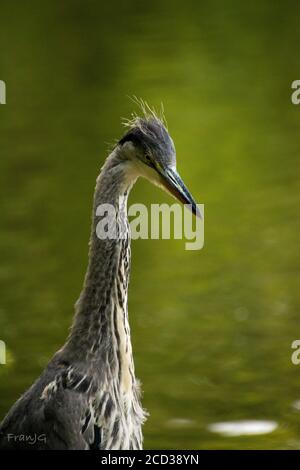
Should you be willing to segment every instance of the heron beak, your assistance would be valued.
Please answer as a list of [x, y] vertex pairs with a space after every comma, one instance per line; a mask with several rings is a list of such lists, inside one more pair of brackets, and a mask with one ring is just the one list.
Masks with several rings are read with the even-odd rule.
[[161, 183], [164, 188], [172, 195], [178, 200], [185, 205], [187, 205], [194, 215], [202, 219], [202, 215], [199, 209], [198, 209], [197, 205], [192, 196], [179, 175], [174, 169], [169, 167], [159, 172], [161, 179]]

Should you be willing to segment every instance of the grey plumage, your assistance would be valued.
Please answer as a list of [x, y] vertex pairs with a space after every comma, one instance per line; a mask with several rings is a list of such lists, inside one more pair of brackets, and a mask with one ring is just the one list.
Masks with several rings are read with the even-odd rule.
[[[115, 147], [106, 161], [98, 178], [94, 198], [88, 267], [82, 292], [76, 305], [76, 313], [69, 337], [62, 349], [57, 352], [39, 378], [25, 394], [16, 402], [0, 425], [0, 449], [141, 449], [143, 441], [142, 428], [146, 415], [140, 404], [139, 383], [135, 376], [127, 308], [127, 298], [130, 269], [130, 234], [126, 208], [129, 191], [138, 176], [144, 176], [159, 186], [163, 186], [181, 200], [191, 204], [193, 212], [197, 211], [195, 203], [180, 179], [175, 183], [175, 151], [173, 143], [163, 123], [153, 114], [145, 113], [144, 118], [136, 118], [130, 123], [128, 131]], [[96, 232], [98, 218], [96, 214], [97, 207], [104, 203], [112, 204], [117, 210], [117, 227], [123, 234], [113, 239], [98, 239]], [[34, 444], [28, 440], [34, 436], [37, 440]], [[122, 204], [118, 203], [122, 195]]]

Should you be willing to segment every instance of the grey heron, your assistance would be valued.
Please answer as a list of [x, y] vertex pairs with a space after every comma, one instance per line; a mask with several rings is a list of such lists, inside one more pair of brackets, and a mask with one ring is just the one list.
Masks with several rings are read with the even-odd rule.
[[[145, 107], [142, 117], [135, 116], [129, 123], [124, 136], [119, 140], [106, 160], [97, 179], [94, 197], [88, 266], [81, 294], [76, 304], [74, 320], [69, 335], [63, 347], [56, 353], [40, 376], [27, 392], [14, 404], [0, 425], [0, 449], [116, 449], [137, 450], [142, 448], [143, 442], [142, 428], [146, 415], [141, 405], [139, 383], [135, 375], [127, 307], [127, 299], [130, 268], [130, 236], [126, 205], [129, 192], [138, 177], [142, 176], [164, 189], [183, 203], [189, 205], [194, 214], [199, 215], [197, 205], [176, 170], [176, 157], [174, 144], [162, 119]], [[116, 210], [118, 228], [122, 229], [122, 237], [101, 239], [96, 235], [97, 218], [96, 209], [103, 204], [111, 204]], [[120, 195], [126, 203], [119, 204]]]

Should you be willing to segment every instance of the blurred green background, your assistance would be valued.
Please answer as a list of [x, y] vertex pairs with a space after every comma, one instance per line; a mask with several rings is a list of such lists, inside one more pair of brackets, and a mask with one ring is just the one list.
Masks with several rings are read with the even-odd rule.
[[[205, 205], [205, 248], [201, 251], [185, 251], [183, 240], [134, 240], [129, 305], [137, 374], [144, 386], [143, 404], [151, 413], [145, 428], [145, 448], [229, 449], [300, 448], [300, 413], [295, 402], [300, 399], [300, 367], [291, 364], [291, 341], [300, 338], [299, 317], [299, 155], [300, 107], [291, 103], [291, 82], [299, 78], [300, 6], [291, 1], [154, 1], [67, 2], [2, 2], [0, 18], [0, 78], [7, 84], [7, 105], [0, 105], [0, 217], [0, 337], [8, 347], [8, 364], [0, 367], [0, 420], [15, 400], [31, 384], [66, 337], [86, 268], [92, 199], [95, 180], [110, 144], [123, 133], [119, 118], [129, 116], [134, 107], [127, 95], [139, 95], [156, 107], [163, 101], [170, 132], [176, 144], [179, 171], [196, 199]], [[227, 437], [209, 432], [209, 424], [242, 419], [273, 420], [279, 425], [274, 432], [264, 435]], [[137, 183], [129, 202], [171, 202], [170, 198], [144, 180]]]

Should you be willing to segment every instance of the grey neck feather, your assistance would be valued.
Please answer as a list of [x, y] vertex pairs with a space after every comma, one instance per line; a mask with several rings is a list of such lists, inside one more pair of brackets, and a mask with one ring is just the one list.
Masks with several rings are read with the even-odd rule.
[[[64, 351], [71, 360], [91, 365], [91, 370], [96, 370], [105, 377], [108, 367], [112, 373], [116, 367], [121, 375], [121, 354], [131, 352], [130, 334], [127, 316], [127, 295], [130, 266], [130, 236], [127, 215], [127, 200], [128, 194], [136, 178], [130, 162], [124, 158], [118, 146], [107, 159], [97, 180], [94, 200], [89, 255], [89, 262], [82, 292], [76, 306], [76, 313], [70, 335]], [[97, 206], [108, 203], [114, 206], [117, 214], [117, 228], [122, 228], [124, 235], [121, 239], [99, 239], [96, 233], [96, 228], [99, 218], [96, 214]], [[120, 338], [120, 324], [123, 332], [125, 332], [125, 347], [124, 338]], [[123, 196], [123, 203], [119, 206], [119, 197]]]

